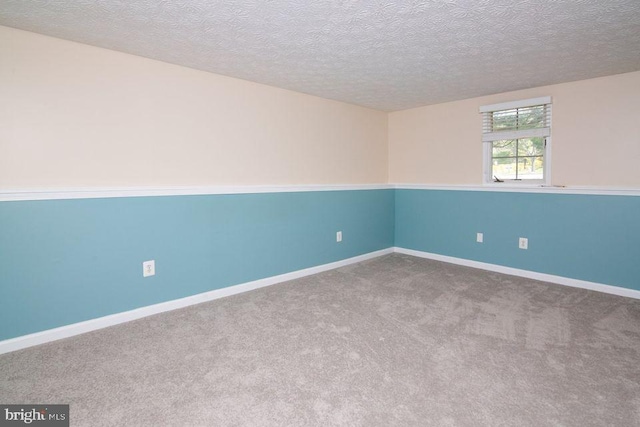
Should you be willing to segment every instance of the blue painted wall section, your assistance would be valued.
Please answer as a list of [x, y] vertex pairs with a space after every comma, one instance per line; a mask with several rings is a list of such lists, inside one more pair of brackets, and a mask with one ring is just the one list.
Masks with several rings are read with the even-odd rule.
[[[332, 262], [391, 247], [394, 233], [394, 190], [389, 190], [343, 191], [156, 197], [8, 202], [0, 202], [0, 340], [19, 336], [238, 284]], [[142, 261], [156, 260], [156, 277], [142, 278]], [[335, 233], [343, 230], [343, 241], [336, 244]]]
[[[577, 279], [640, 290], [640, 197], [628, 196], [615, 196], [501, 192], [421, 190], [396, 190], [396, 213], [395, 246]], [[529, 250], [518, 249], [518, 237], [528, 237]], [[484, 232], [484, 244], [476, 243], [476, 232]]]
[[[341, 191], [34, 201], [0, 203], [0, 340], [2, 340], [323, 264], [394, 246], [640, 290], [640, 197], [501, 192], [434, 190], [357, 190]], [[156, 260], [156, 277], [142, 278], [142, 261]], [[529, 238], [529, 250], [518, 250], [518, 237]], [[335, 231], [343, 230], [344, 242], [335, 243]], [[484, 244], [475, 243], [476, 232], [484, 232]]]

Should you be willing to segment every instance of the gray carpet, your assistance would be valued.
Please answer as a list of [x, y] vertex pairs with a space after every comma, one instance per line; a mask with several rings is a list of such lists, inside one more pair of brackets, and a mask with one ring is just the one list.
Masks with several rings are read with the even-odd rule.
[[640, 301], [395, 254], [274, 286], [155, 316], [41, 346], [0, 356], [0, 403], [71, 403], [71, 426], [127, 425], [218, 426], [428, 426], [640, 426]]

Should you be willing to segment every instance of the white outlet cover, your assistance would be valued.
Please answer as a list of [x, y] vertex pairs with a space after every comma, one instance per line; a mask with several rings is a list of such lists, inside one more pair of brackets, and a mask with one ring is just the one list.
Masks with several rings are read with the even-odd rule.
[[338, 231], [336, 234], [336, 242], [341, 242], [342, 240], [342, 231]]
[[479, 243], [483, 243], [483, 233], [477, 233], [477, 242]]
[[528, 249], [528, 238], [524, 238], [522, 237], [520, 238], [519, 239], [519, 248], [522, 249]]
[[143, 262], [143, 277], [155, 276], [155, 260], [150, 260], [148, 261]]

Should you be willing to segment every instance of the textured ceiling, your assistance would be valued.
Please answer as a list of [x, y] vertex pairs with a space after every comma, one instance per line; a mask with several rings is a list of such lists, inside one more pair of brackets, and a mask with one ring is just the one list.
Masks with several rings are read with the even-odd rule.
[[164, 0], [0, 0], [0, 24], [266, 84], [382, 110], [390, 111], [530, 87], [640, 70], [640, 0], [454, 0], [413, 2], [384, 0], [352, 1]]

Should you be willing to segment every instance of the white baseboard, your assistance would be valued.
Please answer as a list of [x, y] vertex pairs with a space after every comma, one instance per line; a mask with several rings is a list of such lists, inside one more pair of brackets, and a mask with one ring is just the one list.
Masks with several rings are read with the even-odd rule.
[[619, 287], [508, 267], [420, 251], [397, 247], [393, 247], [339, 261], [258, 280], [211, 291], [179, 299], [157, 304], [64, 326], [2, 341], [0, 341], [0, 354], [6, 353], [108, 327], [160, 313], [169, 311], [229, 296], [311, 275], [392, 253], [398, 253], [476, 268], [568, 286], [592, 290], [636, 299], [640, 299], [640, 291]]
[[339, 261], [245, 283], [223, 288], [183, 298], [147, 306], [132, 310], [85, 321], [35, 333], [6, 340], [0, 342], [0, 354], [6, 353], [100, 329], [153, 315], [229, 296], [326, 271], [392, 253], [393, 247], [377, 251]]
[[455, 264], [486, 270], [511, 275], [523, 277], [567, 286], [592, 290], [636, 299], [640, 299], [640, 291], [631, 289], [614, 286], [553, 275], [514, 268], [493, 264], [459, 258], [426, 252], [397, 247], [393, 247], [393, 252]]

